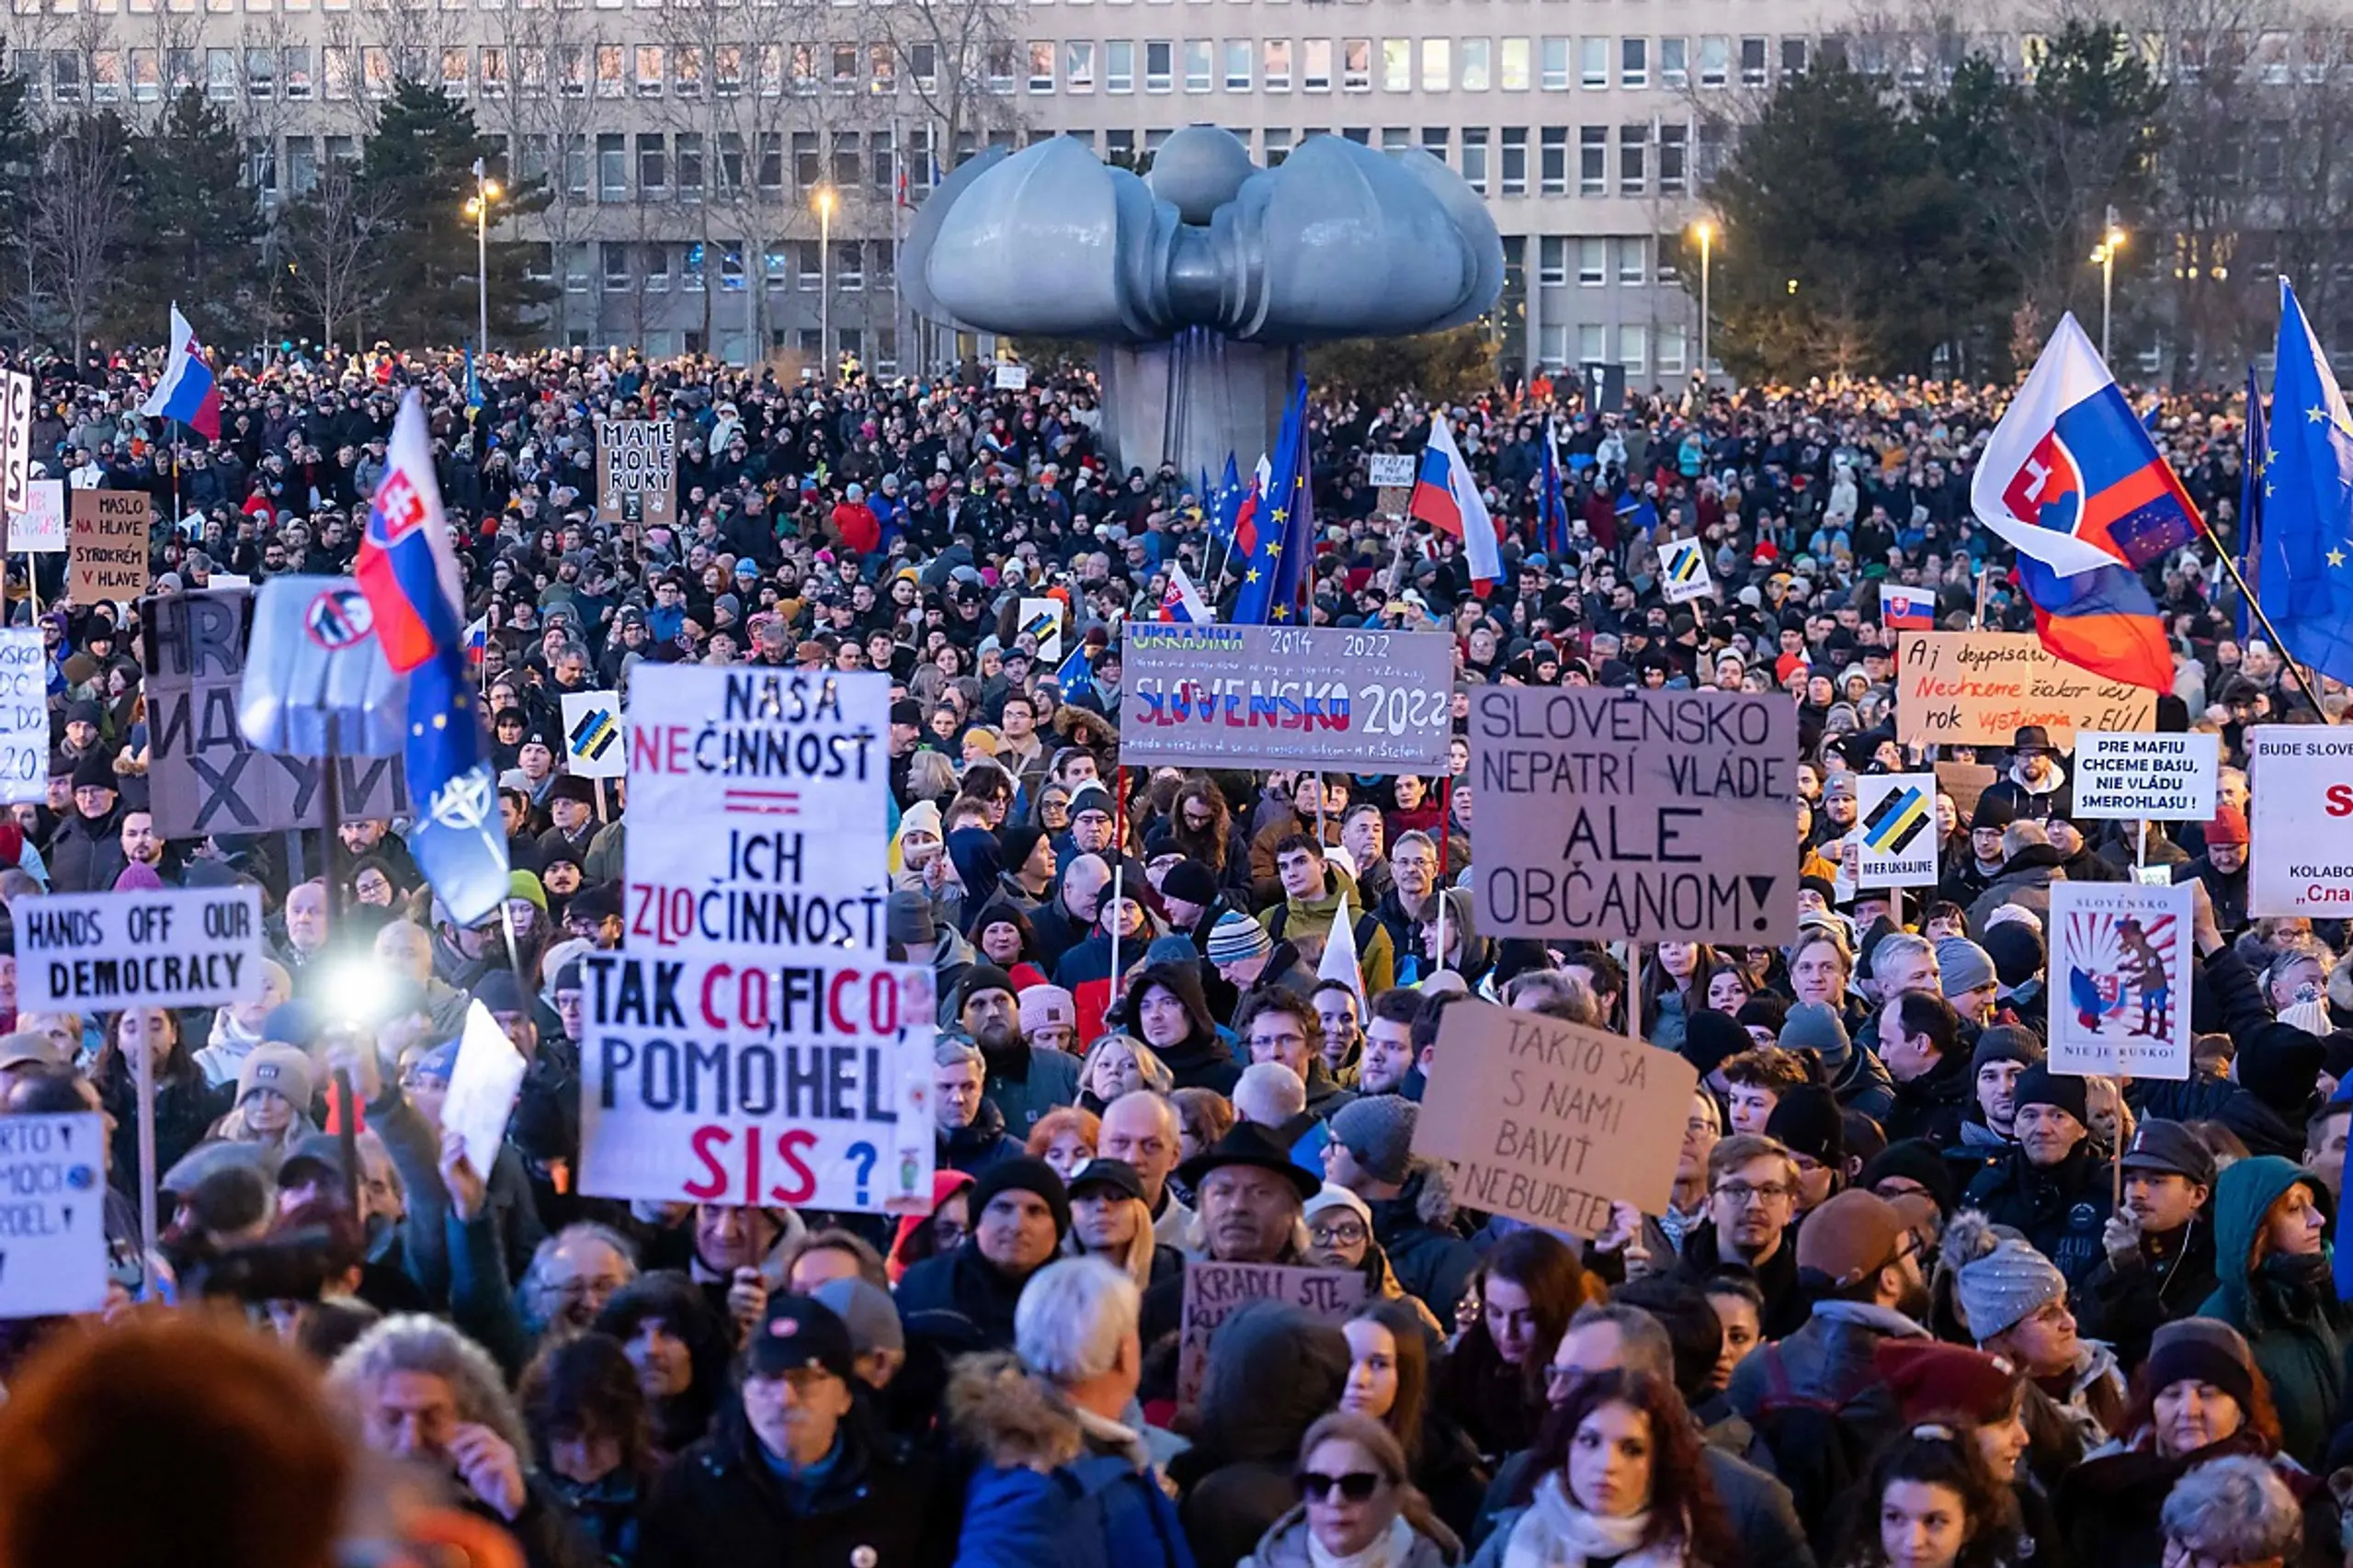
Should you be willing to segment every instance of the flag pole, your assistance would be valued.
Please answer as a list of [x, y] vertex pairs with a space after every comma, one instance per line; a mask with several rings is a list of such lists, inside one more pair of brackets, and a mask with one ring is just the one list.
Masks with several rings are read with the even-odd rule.
[[2334, 724], [2336, 721], [2322, 705], [2319, 694], [2308, 670], [2290, 654], [2287, 644], [2251, 590], [2227, 551], [2220, 549], [2218, 540], [2217, 559], [2239, 589], [2243, 602], [2278, 650], [2283, 664], [2293, 676], [2325, 724]]

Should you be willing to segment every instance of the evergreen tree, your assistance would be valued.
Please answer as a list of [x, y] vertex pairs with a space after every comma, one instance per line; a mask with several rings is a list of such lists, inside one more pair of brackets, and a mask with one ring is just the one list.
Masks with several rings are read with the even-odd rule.
[[240, 135], [225, 109], [192, 85], [181, 92], [153, 133], [131, 142], [131, 183], [138, 219], [125, 243], [122, 270], [108, 296], [109, 327], [131, 342], [158, 342], [165, 334], [169, 306], [176, 301], [203, 343], [229, 351], [253, 337], [261, 294], [258, 244], [263, 226], [255, 193], [245, 180]]
[[[475, 224], [463, 210], [475, 189], [474, 163], [494, 156], [494, 144], [478, 131], [471, 107], [449, 97], [438, 88], [404, 79], [397, 81], [362, 152], [358, 182], [369, 210], [386, 215], [377, 262], [381, 275], [399, 281], [368, 331], [398, 345], [457, 346], [475, 336], [477, 253]], [[553, 285], [529, 277], [529, 244], [493, 238], [486, 250], [491, 332], [507, 345], [531, 334], [538, 309], [554, 296]], [[502, 180], [506, 192], [492, 209], [492, 228], [545, 207], [548, 197], [539, 184]]]

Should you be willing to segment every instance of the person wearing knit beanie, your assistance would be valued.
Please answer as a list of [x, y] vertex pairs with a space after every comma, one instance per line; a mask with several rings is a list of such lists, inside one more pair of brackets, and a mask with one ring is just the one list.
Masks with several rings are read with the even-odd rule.
[[1821, 1060], [1827, 1074], [1834, 1074], [1845, 1065], [1853, 1045], [1840, 1015], [1824, 1003], [1802, 1003], [1789, 1007], [1778, 1042], [1784, 1050], [1813, 1051]]
[[1260, 923], [1241, 912], [1230, 911], [1219, 918], [1210, 934], [1205, 955], [1229, 982], [1242, 985], [1256, 979], [1266, 957], [1272, 951], [1273, 940]]
[[1074, 995], [1066, 988], [1049, 984], [1026, 986], [1018, 993], [1017, 1001], [1020, 1033], [1034, 1049], [1071, 1051], [1075, 1045], [1078, 1017]]
[[[1004, 875], [1011, 878], [1033, 899], [1042, 900], [1051, 897], [1056, 869], [1055, 855], [1048, 835], [1040, 828], [1025, 824], [1005, 828], [1000, 835]], [[972, 890], [968, 896], [983, 902], [989, 898], [996, 889]], [[1042, 844], [1045, 852], [1038, 853]]]
[[1935, 944], [1942, 994], [1965, 1021], [1982, 1026], [1991, 1017], [1996, 998], [1997, 979], [1995, 962], [1984, 948], [1963, 937], [1951, 937]]
[[[1188, 929], [1200, 912], [1217, 903], [1219, 892], [1216, 876], [1199, 862], [1188, 858], [1169, 866], [1162, 877], [1161, 892], [1165, 903], [1189, 906], [1176, 923]], [[1172, 917], [1180, 913], [1172, 908]]]
[[2257, 1027], [2244, 1037], [2232, 1070], [2240, 1085], [2292, 1126], [2301, 1125], [2312, 1109], [2326, 1052], [2321, 1040], [2294, 1024], [2277, 1020]]
[[1894, 1142], [1865, 1163], [1856, 1185], [1889, 1199], [1913, 1193], [1934, 1201], [1940, 1214], [1950, 1215], [1959, 1197], [1950, 1165], [1939, 1151], [1924, 1139]]
[[1728, 1015], [1710, 1009], [1696, 1009], [1686, 1018], [1685, 1038], [1677, 1052], [1695, 1068], [1700, 1078], [1711, 1087], [1720, 1086], [1722, 1063], [1752, 1048], [1747, 1032]]
[[1411, 1148], [1419, 1106], [1399, 1095], [1375, 1095], [1354, 1100], [1333, 1116], [1328, 1124], [1331, 1136], [1324, 1153], [1327, 1176], [1369, 1199], [1395, 1198], [1411, 1173]]
[[1972, 1075], [1978, 1117], [1984, 1128], [2004, 1142], [2013, 1138], [2017, 1085], [2026, 1071], [2044, 1062], [2045, 1052], [2041, 1040], [2030, 1030], [2020, 1027], [2000, 1026], [1984, 1029], [1972, 1054]]
[[2143, 1368], [2145, 1384], [2153, 1398], [2161, 1398], [2177, 1384], [2186, 1382], [2203, 1383], [2226, 1394], [2239, 1404], [2242, 1420], [2254, 1410], [2256, 1370], [2246, 1357], [2234, 1353], [2218, 1338], [2191, 1335], [2174, 1335], [2155, 1340]]
[[1984, 949], [1994, 962], [1999, 995], [2018, 996], [2040, 978], [2047, 964], [2047, 951], [2041, 934], [2021, 921], [2005, 921], [1989, 926], [1982, 937]]
[[2006, 1423], [2017, 1408], [2023, 1383], [2017, 1371], [2007, 1361], [1980, 1350], [1923, 1338], [1880, 1339], [1871, 1351], [1874, 1369], [1895, 1397], [1904, 1422], [1920, 1422], [1942, 1415], [1956, 1415], [1993, 1427]]
[[[1758, 1046], [1778, 1044], [1792, 1005], [1785, 998], [1771, 992], [1760, 992], [1749, 997], [1733, 1015], [1734, 1019], [1748, 1034], [1752, 1042]], [[1831, 1066], [1825, 1056], [1824, 1068]]]
[[1052, 1215], [1056, 1244], [1068, 1235], [1072, 1222], [1067, 1190], [1059, 1174], [1042, 1159], [1022, 1155], [997, 1161], [977, 1176], [969, 1204], [972, 1233], [977, 1239], [984, 1229], [989, 1207], [993, 1200], [1006, 1192], [1026, 1192], [1041, 1199]]
[[1975, 1210], [1962, 1210], [1945, 1230], [1941, 1271], [1950, 1279], [1953, 1304], [1978, 1346], [2006, 1356], [2033, 1377], [2053, 1376], [2075, 1368], [2077, 1343], [2075, 1321], [2066, 1309], [2067, 1279], [2052, 1261], [2022, 1239], [1996, 1234], [1986, 1216]]
[[1764, 1136], [1780, 1141], [1797, 1161], [1799, 1171], [1798, 1211], [1809, 1215], [1830, 1196], [1846, 1173], [1847, 1152], [1843, 1119], [1832, 1091], [1816, 1084], [1801, 1084], [1782, 1090], [1764, 1125]]
[[314, 1075], [312, 1062], [302, 1051], [291, 1045], [270, 1042], [256, 1046], [242, 1062], [237, 1077], [235, 1105], [242, 1110], [257, 1092], [273, 1094], [287, 1101], [295, 1116], [307, 1116], [314, 1096]]

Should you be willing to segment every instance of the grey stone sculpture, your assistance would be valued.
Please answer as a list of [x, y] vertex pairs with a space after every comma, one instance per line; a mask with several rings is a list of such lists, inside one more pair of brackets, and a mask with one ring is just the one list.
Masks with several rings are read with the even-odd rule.
[[1101, 344], [1107, 436], [1119, 461], [1148, 468], [1167, 458], [1185, 474], [1219, 471], [1232, 452], [1245, 470], [1268, 445], [1308, 343], [1347, 337], [1411, 335], [1472, 322], [1497, 300], [1505, 275], [1501, 240], [1484, 204], [1449, 167], [1420, 149], [1388, 153], [1330, 134], [1309, 138], [1277, 169], [1256, 168], [1237, 139], [1221, 128], [1197, 125], [1172, 134], [1143, 177], [1101, 163], [1082, 141], [1056, 137], [1017, 153], [996, 147], [955, 169], [919, 210], [902, 255], [901, 290], [920, 314], [969, 330], [1087, 338]]

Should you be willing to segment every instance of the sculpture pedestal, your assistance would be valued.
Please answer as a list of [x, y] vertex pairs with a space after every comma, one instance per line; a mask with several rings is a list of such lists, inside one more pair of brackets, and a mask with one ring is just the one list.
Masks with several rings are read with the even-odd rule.
[[1205, 472], [1215, 483], [1231, 454], [1245, 482], [1259, 457], [1271, 451], [1292, 382], [1304, 367], [1304, 347], [1241, 343], [1207, 329], [1196, 327], [1164, 344], [1105, 347], [1098, 360], [1104, 408], [1102, 433], [1121, 474], [1131, 466], [1153, 472], [1162, 460], [1173, 461], [1188, 487]]

